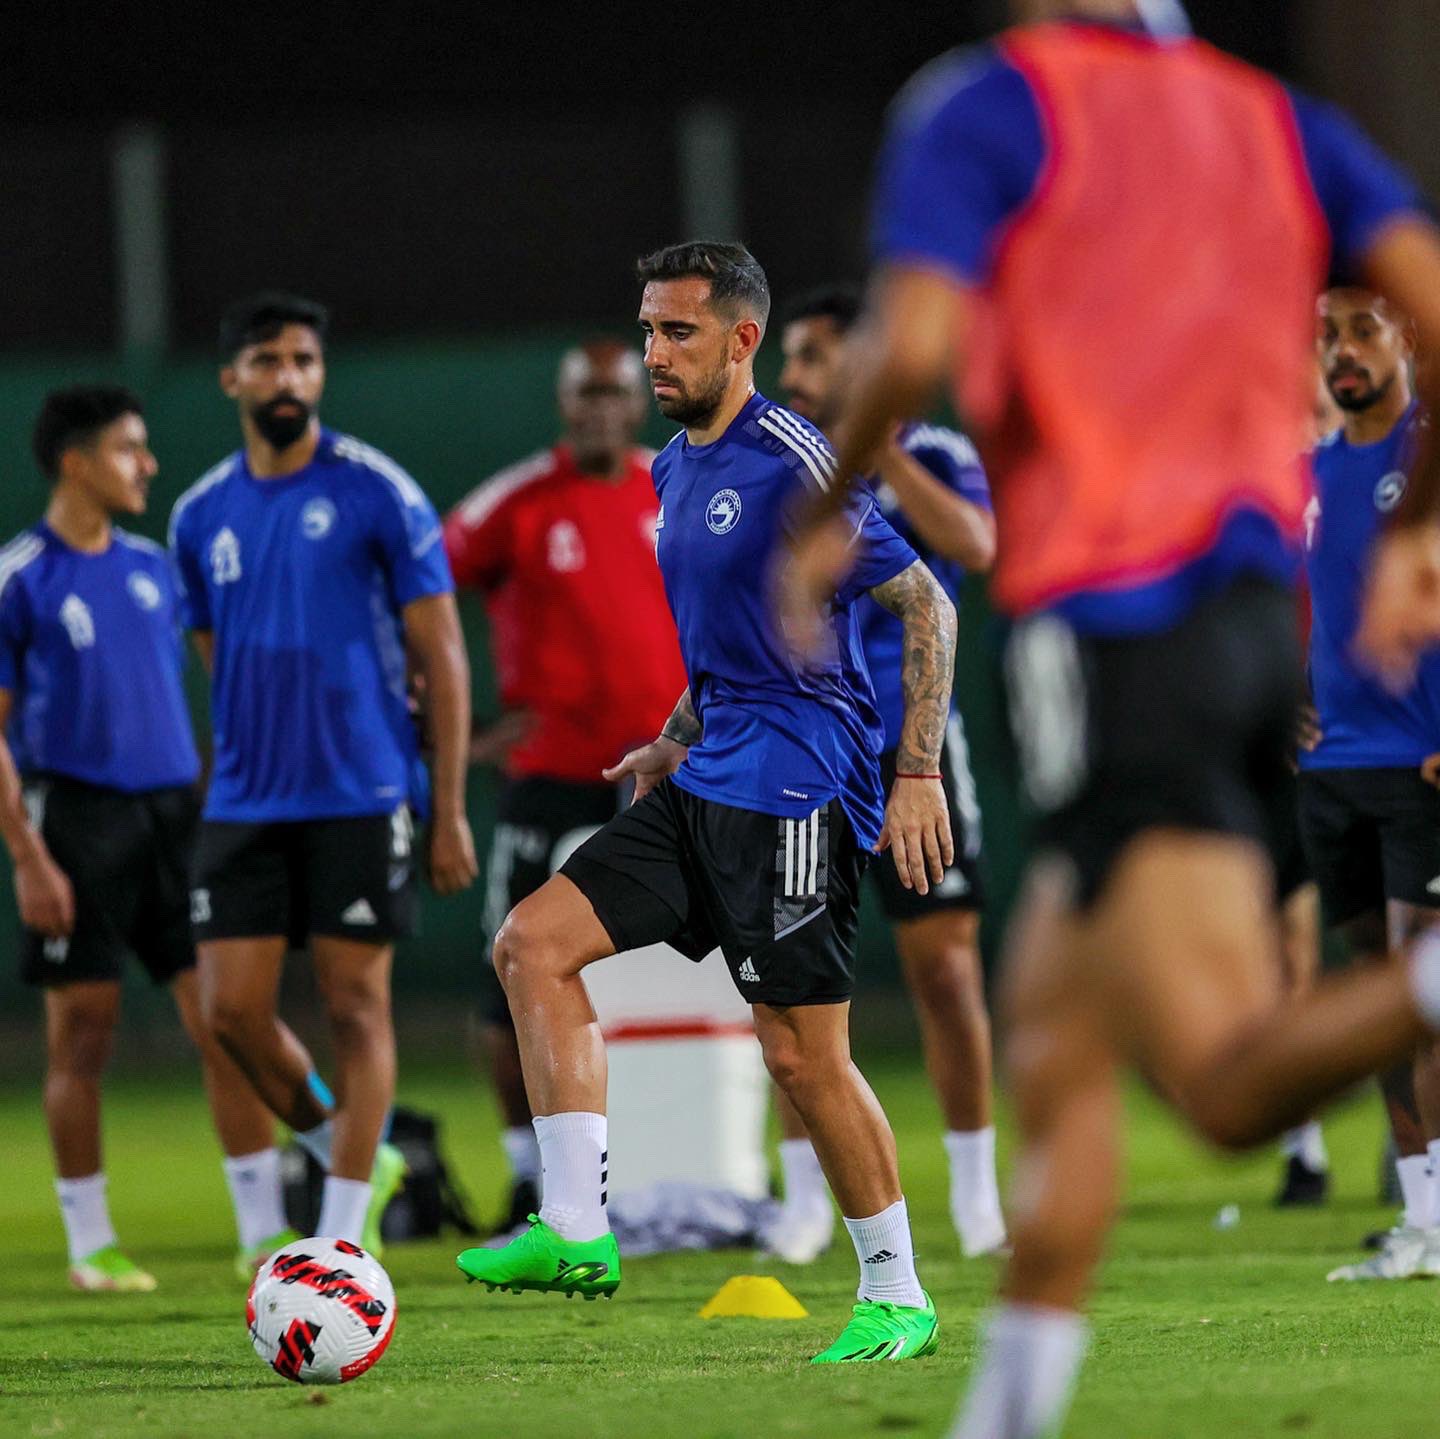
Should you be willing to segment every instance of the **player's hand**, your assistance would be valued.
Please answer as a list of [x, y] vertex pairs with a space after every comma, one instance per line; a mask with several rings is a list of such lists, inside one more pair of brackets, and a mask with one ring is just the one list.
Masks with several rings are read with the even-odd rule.
[[44, 850], [37, 852], [15, 867], [14, 884], [22, 925], [49, 938], [65, 938], [73, 933], [75, 921], [75, 898], [70, 879]]
[[439, 895], [446, 896], [466, 890], [478, 876], [478, 869], [473, 838], [467, 817], [463, 813], [453, 816], [437, 816], [431, 825], [428, 856], [431, 885]]
[[1440, 524], [1433, 521], [1389, 530], [1381, 535], [1373, 551], [1355, 646], [1357, 653], [1393, 692], [1401, 693], [1411, 684], [1421, 652], [1440, 640]]
[[533, 724], [533, 716], [526, 710], [514, 710], [506, 712], [488, 725], [477, 725], [472, 733], [469, 748], [469, 759], [471, 764], [494, 767], [504, 763], [511, 749], [527, 735]]
[[954, 848], [947, 800], [942, 780], [936, 779], [897, 779], [890, 790], [881, 836], [876, 848], [878, 854], [890, 848], [902, 885], [924, 895], [943, 881], [945, 869], [954, 862]]
[[1427, 783], [1440, 789], [1440, 752], [1427, 756], [1420, 766], [1421, 777]]
[[1307, 753], [1313, 752], [1323, 740], [1323, 731], [1319, 723], [1318, 712], [1313, 704], [1306, 703], [1301, 705], [1297, 716], [1296, 731], [1296, 742], [1299, 749]]
[[776, 599], [781, 630], [792, 652], [802, 659], [812, 659], [821, 653], [828, 630], [828, 616], [835, 592], [853, 562], [849, 534], [843, 521], [834, 520], [801, 532], [793, 541], [791, 551], [779, 571], [776, 583]]
[[602, 771], [603, 777], [609, 782], [618, 783], [629, 777], [634, 776], [635, 790], [632, 803], [637, 802], [678, 769], [688, 753], [688, 747], [662, 735], [650, 743], [627, 753], [618, 764]]

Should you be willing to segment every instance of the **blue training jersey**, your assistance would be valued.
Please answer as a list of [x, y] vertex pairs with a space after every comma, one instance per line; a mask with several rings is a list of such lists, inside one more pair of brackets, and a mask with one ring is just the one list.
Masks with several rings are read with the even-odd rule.
[[[904, 700], [901, 686], [903, 627], [901, 620], [866, 594], [857, 601], [856, 613], [863, 648], [884, 729], [884, 750], [897, 748], [904, 720]], [[975, 448], [965, 436], [942, 426], [924, 423], [907, 425], [899, 437], [903, 449], [953, 492], [988, 511], [992, 508], [988, 483]], [[889, 485], [881, 483], [874, 487], [875, 498], [885, 518], [926, 564], [953, 602], [958, 602], [965, 573], [961, 565], [936, 553], [921, 540]]]
[[190, 785], [198, 778], [199, 765], [182, 683], [183, 649], [173, 572], [164, 548], [114, 527], [108, 548], [97, 555], [74, 550], [42, 522], [0, 550], [0, 686], [14, 696], [9, 741], [21, 773], [52, 773], [128, 793]]
[[878, 760], [883, 734], [853, 612], [859, 596], [907, 569], [918, 557], [885, 520], [869, 490], [861, 486], [849, 498], [845, 513], [856, 534], [857, 563], [836, 596], [831, 612], [833, 645], [817, 662], [798, 667], [773, 621], [771, 579], [792, 513], [808, 489], [829, 487], [834, 456], [821, 433], [806, 421], [756, 393], [719, 440], [692, 447], [683, 431], [656, 457], [652, 471], [661, 507], [657, 531], [657, 554], [702, 735], [675, 776], [677, 785], [707, 800], [780, 817], [799, 818], [838, 797], [862, 847], [874, 848], [884, 819]]
[[1440, 651], [1423, 658], [1414, 684], [1404, 696], [1395, 696], [1355, 662], [1352, 652], [1371, 549], [1382, 522], [1403, 496], [1420, 418], [1414, 405], [1386, 439], [1367, 445], [1349, 445], [1341, 429], [1321, 443], [1314, 455], [1316, 493], [1306, 517], [1306, 566], [1311, 595], [1312, 620], [1308, 675], [1323, 737], [1316, 750], [1299, 754], [1302, 769], [1413, 767], [1440, 748]]
[[290, 821], [387, 813], [407, 801], [423, 812], [429, 791], [406, 701], [406, 668], [401, 611], [413, 601], [453, 590], [436, 511], [414, 480], [387, 456], [355, 439], [324, 430], [312, 463], [292, 476], [256, 480], [240, 451], [219, 463], [177, 501], [170, 520], [171, 544], [179, 572], [184, 623], [214, 636], [212, 703], [215, 757], [205, 816], [233, 822]]
[[[877, 261], [937, 270], [967, 287], [987, 285], [1008, 234], [1043, 182], [1051, 144], [1039, 102], [1025, 76], [992, 44], [948, 53], [922, 69], [901, 94], [891, 119], [879, 166], [871, 235]], [[1425, 213], [1426, 205], [1416, 185], [1393, 165], [1342, 112], [1291, 90], [1290, 100], [1303, 158], [1330, 235], [1335, 279], [1357, 279], [1367, 252], [1384, 227], [1404, 215]], [[1055, 607], [1080, 631], [1099, 634], [1152, 633], [1173, 626], [1197, 603], [1241, 573], [1257, 573], [1289, 584], [1298, 570], [1294, 550], [1267, 516], [1245, 508], [1234, 515], [1204, 555], [1170, 573], [1129, 586], [1070, 594]]]

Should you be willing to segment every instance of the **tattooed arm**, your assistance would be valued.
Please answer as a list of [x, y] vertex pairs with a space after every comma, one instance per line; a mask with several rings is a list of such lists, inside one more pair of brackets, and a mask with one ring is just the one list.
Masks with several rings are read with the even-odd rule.
[[955, 660], [956, 616], [952, 602], [925, 565], [918, 560], [895, 577], [869, 591], [874, 599], [901, 619], [903, 627], [902, 685], [906, 712], [897, 753], [897, 777], [889, 797], [879, 849], [891, 848], [901, 883], [925, 895], [932, 883], [939, 885], [954, 857], [948, 805], [939, 773], [941, 752], [948, 719]]
[[617, 783], [629, 776], [634, 776], [636, 789], [631, 803], [637, 802], [679, 768], [691, 746], [701, 738], [702, 729], [688, 687], [683, 693], [656, 740], [626, 754], [618, 764], [601, 772], [605, 779]]

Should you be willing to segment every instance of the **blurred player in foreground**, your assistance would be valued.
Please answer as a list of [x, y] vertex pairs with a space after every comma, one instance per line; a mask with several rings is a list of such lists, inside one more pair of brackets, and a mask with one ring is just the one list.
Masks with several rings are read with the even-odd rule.
[[[403, 1159], [391, 1145], [378, 1148], [393, 1096], [396, 1067], [389, 987], [394, 944], [413, 924], [412, 817], [426, 811], [428, 787], [406, 698], [407, 655], [424, 683], [436, 756], [429, 870], [438, 891], [450, 894], [472, 883], [476, 864], [462, 796], [469, 734], [469, 672], [437, 515], [416, 482], [389, 458], [360, 441], [322, 427], [316, 413], [324, 387], [326, 311], [298, 297], [266, 293], [231, 307], [221, 325], [221, 388], [237, 405], [244, 444], [178, 499], [170, 518], [171, 545], [182, 584], [182, 610], [212, 677], [215, 758], [195, 868], [192, 902], [207, 1023], [271, 1106], [327, 1171], [318, 1232], [377, 1248], [380, 1212], [403, 1178]], [[275, 1012], [286, 950], [308, 942], [334, 1040], [337, 1097], [333, 1107]]]
[[[956, 856], [942, 882], [923, 895], [903, 884], [891, 864], [872, 869], [920, 1024], [926, 1062], [946, 1126], [944, 1142], [949, 1164], [951, 1214], [966, 1257], [995, 1251], [1006, 1239], [996, 1180], [991, 1087], [991, 1042], [978, 945], [979, 918], [982, 905], [980, 815], [960, 712], [952, 706], [940, 759]], [[907, 424], [882, 448], [874, 464], [873, 487], [882, 511], [957, 603], [965, 571], [987, 572], [994, 560], [995, 529], [984, 472], [971, 442], [955, 431], [931, 424]], [[788, 309], [780, 338], [785, 360], [780, 382], [790, 408], [830, 435], [835, 421], [845, 340], [859, 317], [858, 291], [836, 286], [801, 298]], [[791, 1262], [807, 1262], [829, 1244], [834, 1211], [819, 1164], [796, 1112], [780, 1096], [784, 1209], [765, 1246]], [[887, 791], [893, 782], [904, 719], [902, 624], [867, 595], [857, 602], [860, 637], [885, 730], [880, 776]]]
[[[768, 1069], [805, 1121], [854, 1243], [862, 1281], [850, 1324], [816, 1363], [922, 1358], [937, 1345], [936, 1311], [919, 1283], [890, 1124], [850, 1056], [848, 1030], [859, 892], [865, 852], [889, 845], [905, 881], [925, 893], [954, 858], [939, 767], [954, 665], [955, 619], [950, 599], [865, 493], [843, 511], [856, 571], [829, 596], [825, 654], [809, 669], [797, 669], [773, 620], [767, 582], [795, 503], [833, 483], [832, 453], [817, 429], [754, 391], [753, 364], [769, 312], [769, 287], [759, 263], [741, 246], [697, 241], [660, 251], [639, 263], [646, 364], [660, 412], [684, 427], [653, 465], [661, 512], [657, 552], [690, 683], [656, 741], [626, 756], [609, 777], [635, 776], [637, 798], [510, 914], [495, 943], [495, 960], [511, 1001], [545, 1164], [541, 1220], [505, 1250], [470, 1250], [457, 1261], [470, 1278], [521, 1288], [608, 1294], [619, 1284], [619, 1254], [606, 1217], [606, 1052], [581, 974], [586, 965], [614, 953], [664, 941], [698, 959], [719, 945], [739, 992], [749, 1000]], [[905, 716], [896, 781], [885, 806], [876, 760], [881, 734], [852, 607], [866, 590], [903, 619]]]
[[[1300, 697], [1293, 576], [1309, 479], [1295, 453], [1311, 372], [1315, 298], [1330, 263], [1369, 276], [1417, 319], [1422, 346], [1440, 345], [1440, 241], [1415, 192], [1342, 117], [1204, 45], [1149, 36], [1124, 0], [1031, 4], [1017, 10], [1031, 20], [1069, 11], [1089, 18], [1014, 29], [989, 49], [945, 57], [920, 74], [902, 99], [881, 164], [873, 307], [838, 431], [840, 481], [827, 498], [830, 509], [899, 417], [916, 414], [951, 375], [992, 479], [1000, 535], [993, 594], [1018, 619], [1009, 666], [1028, 788], [1043, 816], [1036, 858], [1011, 936], [1003, 1003], [1006, 1063], [1022, 1142], [1009, 1218], [1014, 1251], [957, 1432], [964, 1439], [1030, 1439], [1059, 1430], [1086, 1339], [1079, 1310], [1114, 1214], [1123, 1071], [1137, 1069], [1212, 1142], [1238, 1148], [1271, 1139], [1327, 1098], [1411, 1052], [1440, 1025], [1440, 943], [1420, 942], [1406, 963], [1342, 975], [1280, 1006], [1268, 841]], [[1428, 455], [1376, 550], [1359, 643], [1396, 684], [1440, 631], [1440, 474]], [[819, 508], [789, 572], [787, 611], [798, 635], [845, 562], [843, 536]]]
[[[504, 777], [490, 857], [486, 924], [492, 940], [509, 911], [547, 880], [567, 853], [617, 813], [618, 787], [602, 779], [601, 771], [661, 728], [686, 680], [655, 556], [656, 499], [650, 469], [654, 453], [635, 444], [649, 405], [639, 352], [613, 341], [599, 341], [567, 351], [560, 364], [556, 394], [564, 433], [559, 443], [487, 479], [459, 504], [445, 522], [445, 542], [456, 584], [478, 588], [487, 599], [493, 660], [505, 713], [472, 745], [472, 758], [499, 764]], [[511, 1235], [539, 1205], [540, 1157], [509, 1007], [492, 967], [486, 967], [483, 1015], [512, 1175], [511, 1200], [499, 1231]]]
[[134, 954], [156, 983], [169, 985], [186, 1030], [195, 1039], [235, 1209], [242, 1251], [268, 1252], [285, 1234], [273, 1119], [257, 1093], [202, 1025], [189, 916], [188, 873], [199, 808], [196, 786], [200, 768], [182, 685], [182, 642], [171, 570], [162, 546], [120, 529], [113, 517], [143, 515], [156, 468], [138, 398], [114, 386], [83, 386], [50, 394], [35, 423], [32, 449], [52, 492], [43, 519], [0, 551], [0, 730], [9, 725], [10, 742], [0, 738], [0, 829], [14, 865], [24, 979], [44, 989], [48, 1061], [44, 1097], [73, 1283], [83, 1290], [149, 1291], [157, 1284], [120, 1249], [111, 1221], [101, 1160], [100, 1087], [119, 1013], [123, 963]]
[[[1422, 776], [1422, 764], [1440, 748], [1440, 654], [1423, 657], [1413, 686], [1402, 694], [1386, 689], [1352, 654], [1368, 554], [1382, 525], [1402, 499], [1423, 423], [1412, 389], [1413, 340], [1407, 321], [1371, 291], [1337, 287], [1320, 300], [1318, 347], [1328, 386], [1344, 416], [1343, 427], [1321, 442], [1313, 459], [1317, 490], [1305, 517], [1306, 566], [1312, 613], [1308, 668], [1317, 732], [1300, 754], [1300, 825], [1328, 925], [1339, 929], [1356, 958], [1380, 964], [1436, 924], [1440, 895], [1440, 793]], [[1440, 1076], [1432, 1043], [1415, 1064], [1403, 1063], [1382, 1078], [1396, 1149], [1405, 1214], [1375, 1257], [1332, 1272], [1334, 1280], [1393, 1279], [1440, 1272], [1440, 1181], [1431, 1172], [1440, 1155]]]

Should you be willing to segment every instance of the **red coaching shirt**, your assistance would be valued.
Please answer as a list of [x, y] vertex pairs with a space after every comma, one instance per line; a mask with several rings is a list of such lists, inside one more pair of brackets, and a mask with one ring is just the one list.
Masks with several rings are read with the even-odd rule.
[[655, 738], [687, 683], [655, 555], [656, 498], [649, 467], [654, 453], [637, 447], [629, 453], [623, 479], [612, 481], [581, 473], [567, 447], [559, 444], [493, 476], [475, 489], [445, 520], [445, 543], [456, 583], [483, 591], [490, 619], [493, 653], [504, 706], [530, 712], [535, 723], [507, 758], [507, 773], [600, 783], [600, 772], [636, 744]]

